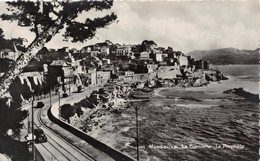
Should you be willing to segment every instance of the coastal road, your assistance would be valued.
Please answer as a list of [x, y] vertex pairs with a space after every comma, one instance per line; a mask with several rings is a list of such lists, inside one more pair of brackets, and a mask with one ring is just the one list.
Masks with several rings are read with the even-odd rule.
[[[34, 108], [33, 114], [34, 118], [34, 125], [37, 127], [41, 128], [44, 132], [47, 138], [47, 142], [45, 143], [39, 143], [35, 144], [35, 146], [45, 160], [56, 160], [63, 161], [72, 160], [78, 161], [99, 160], [114, 160], [102, 152], [97, 150], [93, 147], [89, 150], [88, 151], [81, 149], [65, 140], [59, 135], [52, 130], [52, 129], [48, 127], [49, 125], [46, 126], [44, 122], [46, 122], [40, 119], [42, 119], [43, 116], [45, 120], [47, 118], [46, 113], [45, 115], [46, 111], [50, 106], [50, 98], [47, 98], [35, 101], [34, 106], [40, 101], [44, 103], [44, 107], [40, 109], [38, 108]], [[71, 97], [68, 97], [73, 100], [73, 96], [75, 98], [85, 98], [87, 94], [88, 95], [94, 90], [98, 89], [100, 87], [96, 86], [92, 86], [85, 91], [81, 93], [71, 93]], [[21, 140], [24, 140], [24, 136], [28, 134], [28, 121], [30, 116], [31, 118], [30, 114], [28, 118], [24, 120], [24, 129], [22, 129], [21, 137]], [[28, 110], [31, 115], [31, 103], [30, 103], [23, 106], [22, 105], [22, 109]], [[54, 96], [51, 100], [51, 104], [53, 104], [59, 101], [58, 96]], [[64, 132], [64, 133], [68, 132], [64, 129], [61, 128], [59, 132], [65, 130]], [[77, 140], [81, 143], [83, 142], [81, 141]], [[87, 148], [90, 145], [86, 145]]]
[[[44, 159], [45, 160], [51, 160], [66, 161], [73, 160], [77, 161], [81, 161], [96, 160], [94, 159], [84, 152], [78, 149], [73, 145], [68, 142], [62, 138], [46, 126], [45, 126], [41, 120], [40, 113], [41, 115], [41, 109], [38, 109], [34, 108], [34, 113], [33, 111], [34, 118], [34, 122], [35, 126], [41, 128], [44, 132], [47, 138], [47, 142], [43, 143], [39, 143], [35, 144], [35, 146], [39, 152], [40, 152]], [[45, 100], [41, 100], [45, 105], [49, 106], [49, 99], [43, 99]], [[53, 103], [58, 101], [58, 99], [56, 98], [52, 100]], [[28, 129], [27, 124], [27, 119], [24, 124], [26, 128], [27, 129]], [[28, 105], [29, 107], [28, 109], [31, 113], [31, 109], [30, 106], [32, 105]]]

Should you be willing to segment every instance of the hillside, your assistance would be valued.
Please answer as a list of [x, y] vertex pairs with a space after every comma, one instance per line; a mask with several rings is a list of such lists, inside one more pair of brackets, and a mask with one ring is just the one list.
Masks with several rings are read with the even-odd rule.
[[196, 50], [188, 53], [185, 55], [189, 55], [196, 59], [200, 59], [209, 61], [209, 63], [214, 64], [258, 64], [260, 60], [259, 53], [259, 51], [260, 49], [258, 48], [254, 50], [241, 50], [233, 48], [222, 48], [224, 49], [206, 50]]

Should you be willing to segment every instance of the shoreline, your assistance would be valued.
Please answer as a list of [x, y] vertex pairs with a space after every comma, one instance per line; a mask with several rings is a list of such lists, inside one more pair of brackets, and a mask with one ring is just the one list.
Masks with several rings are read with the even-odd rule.
[[[234, 94], [227, 94], [223, 93], [226, 88], [222, 88], [212, 93], [212, 89], [219, 88], [222, 84], [215, 83], [210, 87], [194, 87], [194, 89], [188, 88], [176, 87], [166, 88], [168, 87], [160, 88], [155, 88], [149, 102], [142, 104], [143, 103], [134, 102], [140, 105], [139, 116], [141, 136], [140, 140], [142, 140], [140, 144], [141, 147], [146, 147], [145, 135], [152, 135], [151, 141], [153, 142], [155, 138], [162, 135], [169, 139], [172, 129], [166, 128], [167, 126], [175, 126], [168, 122], [164, 122], [166, 118], [174, 117], [174, 122], [181, 120], [181, 122], [175, 122], [181, 125], [184, 120], [186, 124], [187, 117], [186, 114], [193, 115], [190, 111], [198, 111], [197, 113], [208, 111], [223, 110], [228, 111], [229, 107], [238, 106], [238, 109], [242, 111], [244, 103], [240, 104], [240, 101], [235, 99], [241, 97]], [[117, 115], [109, 114], [105, 116], [107, 119], [103, 121], [107, 123], [104, 127], [97, 130], [93, 129], [89, 134], [96, 137], [99, 140], [129, 155], [135, 155], [135, 146], [136, 144], [134, 139], [135, 135], [135, 122], [134, 115], [135, 113], [133, 108], [126, 108], [121, 115]], [[148, 154], [156, 149], [140, 148], [140, 154], [144, 160], [150, 159], [156, 157], [156, 156]], [[161, 94], [162, 90], [172, 90], [181, 95], [181, 99], [168, 99], [167, 95]], [[152, 97], [166, 97], [166, 103], [162, 105], [160, 103], [164, 101], [159, 99], [155, 106], [151, 109], [151, 103], [156, 102]], [[242, 121], [233, 114], [230, 114], [231, 120], [227, 120], [233, 124]], [[209, 114], [201, 116], [199, 114], [198, 117], [202, 117], [200, 121], [206, 120]], [[159, 132], [157, 128], [162, 126], [164, 123], [166, 127], [162, 129], [164, 132]], [[199, 95], [195, 95], [196, 99], [190, 98], [191, 94], [201, 93]], [[211, 117], [217, 119], [222, 117], [220, 112], [218, 117], [213, 115]], [[173, 115], [176, 111], [184, 116]], [[154, 120], [149, 115], [159, 116]], [[176, 129], [186, 130], [180, 126]], [[228, 97], [233, 99], [226, 100]], [[149, 132], [145, 132], [147, 128]], [[197, 117], [192, 118], [197, 120]], [[209, 90], [202, 90], [205, 88]], [[198, 102], [197, 100], [201, 101], [203, 102]], [[255, 104], [251, 105], [255, 107]], [[153, 111], [159, 111], [159, 113]], [[219, 122], [222, 122], [221, 118]], [[186, 135], [182, 137], [186, 138]], [[160, 140], [158, 140], [159, 144]]]
[[258, 82], [248, 81], [238, 80], [236, 77], [232, 76], [226, 76], [230, 79], [226, 80], [222, 80], [218, 82], [210, 82], [207, 86], [197, 87], [187, 87], [188, 90], [195, 91], [208, 91], [223, 92], [223, 91], [235, 88], [242, 88], [246, 91], [253, 94], [259, 94], [259, 89]]
[[[134, 136], [133, 129], [134, 126], [133, 121], [134, 119], [132, 115], [134, 110], [130, 108], [123, 107], [123, 113], [116, 114], [111, 111], [111, 109], [105, 109], [101, 107], [97, 109], [88, 109], [87, 111], [91, 113], [95, 110], [95, 115], [90, 116], [90, 130], [85, 133], [108, 145], [112, 147], [129, 155], [133, 155], [133, 142], [135, 142], [134, 138], [129, 136]], [[237, 80], [233, 77], [228, 76], [229, 80], [219, 81], [222, 83], [215, 82], [211, 82], [207, 86], [197, 87], [185, 87], [187, 88], [179, 87], [166, 87], [154, 88], [152, 94], [149, 98], [150, 101], [153, 97], [166, 98], [170, 98], [169, 100], [174, 100], [161, 92], [165, 90], [173, 91], [173, 93], [177, 93], [174, 95], [180, 95], [179, 97], [192, 106], [192, 102], [195, 102], [194, 106], [196, 105], [203, 104], [202, 108], [206, 107], [207, 102], [208, 99], [216, 99], [216, 103], [215, 107], [221, 106], [225, 105], [225, 101], [228, 105], [231, 102], [239, 105], [239, 101], [235, 103], [232, 99], [228, 101], [223, 99], [228, 98], [239, 98], [239, 96], [231, 93], [229, 94], [224, 94], [223, 91], [235, 88], [239, 88], [239, 86], [235, 86], [238, 84], [231, 84]], [[160, 108], [163, 110], [169, 110], [173, 107], [167, 105], [167, 108]], [[177, 107], [186, 109], [188, 107], [176, 104]], [[138, 99], [132, 99], [129, 101], [138, 102]], [[139, 150], [143, 153], [148, 153], [144, 150]], [[196, 103], [198, 100], [203, 102]], [[194, 99], [193, 96], [199, 97]], [[99, 113], [103, 113], [100, 117]], [[177, 100], [176, 103], [182, 100]], [[177, 98], [179, 96], [172, 96]], [[128, 100], [122, 101], [125, 102]], [[221, 104], [221, 100], [223, 101]], [[207, 105], [208, 106], [212, 105]]]

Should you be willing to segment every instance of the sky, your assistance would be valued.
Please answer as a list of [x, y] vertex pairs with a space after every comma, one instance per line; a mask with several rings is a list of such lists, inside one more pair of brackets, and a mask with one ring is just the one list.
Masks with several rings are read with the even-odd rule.
[[[66, 46], [79, 49], [85, 46], [110, 39], [113, 43], [130, 44], [140, 44], [144, 40], [154, 40], [158, 46], [165, 47], [170, 46], [185, 53], [195, 50], [207, 50], [221, 48], [232, 47], [240, 49], [256, 49], [259, 44], [259, 21], [258, 10], [259, 6], [258, 1], [252, 0], [247, 1], [198, 1], [194, 2], [180, 1], [120, 1], [115, 1], [113, 7], [108, 11], [97, 13], [93, 11], [85, 13], [79, 16], [78, 20], [82, 21], [88, 17], [91, 18], [104, 15], [111, 12], [115, 12], [118, 17], [118, 22], [112, 24], [104, 29], [99, 29], [95, 38], [84, 43], [76, 43], [64, 42], [61, 34], [57, 35], [45, 46], [51, 48], [61, 48]], [[29, 32], [27, 28], [22, 28], [13, 23], [1, 21], [0, 26], [3, 30], [6, 38], [17, 37], [24, 37], [28, 39], [28, 43], [33, 40], [34, 34]], [[5, 5], [1, 5], [0, 10], [0, 14], [5, 12]]]

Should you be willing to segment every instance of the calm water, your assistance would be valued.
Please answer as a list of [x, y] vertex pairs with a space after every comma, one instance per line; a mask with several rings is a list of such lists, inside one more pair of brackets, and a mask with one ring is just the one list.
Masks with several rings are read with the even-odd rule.
[[245, 81], [259, 82], [259, 73], [260, 65], [220, 65], [212, 67], [219, 70], [224, 74], [230, 76], [232, 76], [238, 80]]
[[[202, 91], [190, 91], [171, 89], [166, 89], [160, 93], [165, 96], [173, 96], [171, 97], [156, 96], [148, 102], [137, 102], [133, 105], [140, 107], [139, 112], [139, 128], [140, 132], [139, 137], [140, 147], [140, 156], [141, 160], [175, 160], [177, 161], [188, 160], [225, 161], [251, 161], [258, 160], [259, 138], [258, 140], [259, 132], [258, 122], [259, 116], [259, 108], [257, 104], [243, 100], [232, 100], [233, 95], [216, 94], [211, 92], [209, 93]], [[257, 83], [258, 79], [258, 66], [249, 65], [243, 66], [238, 66], [217, 66], [224, 74], [233, 76], [236, 81], [247, 81]], [[135, 135], [135, 121], [134, 117], [135, 111], [132, 109], [127, 109], [123, 116], [118, 117], [116, 121], [119, 126], [126, 126], [130, 127], [129, 131], [120, 133], [126, 138], [133, 138]], [[135, 158], [135, 140], [129, 143], [130, 147], [124, 150], [124, 151]], [[171, 99], [176, 97], [181, 96], [177, 99]]]

